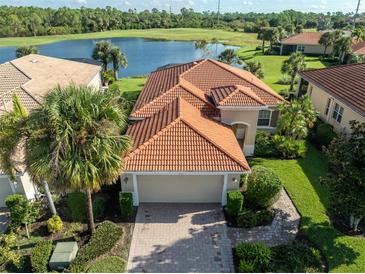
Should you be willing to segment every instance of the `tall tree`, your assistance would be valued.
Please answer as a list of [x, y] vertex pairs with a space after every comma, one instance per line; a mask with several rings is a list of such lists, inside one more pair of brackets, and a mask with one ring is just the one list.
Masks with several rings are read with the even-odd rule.
[[227, 48], [229, 49], [225, 49], [223, 52], [222, 51], [218, 57], [218, 60], [225, 63], [230, 64], [234, 64], [239, 62], [238, 59], [237, 54], [235, 50], [231, 49]]
[[119, 47], [112, 47], [109, 52], [111, 63], [112, 61], [113, 66], [114, 76], [115, 80], [118, 80], [118, 71], [121, 65], [124, 69], [125, 68], [128, 66], [128, 62], [126, 57], [123, 52], [122, 53]]
[[259, 30], [257, 38], [258, 40], [262, 40], [262, 53], [266, 52], [265, 51], [265, 43], [266, 41], [270, 41], [270, 37], [271, 38], [269, 30], [271, 28], [263, 27]]
[[85, 87], [70, 86], [65, 88], [58, 87], [47, 94], [41, 107], [31, 112], [27, 125], [32, 130], [26, 146], [26, 159], [29, 164], [29, 172], [36, 181], [40, 177], [44, 177], [57, 189], [73, 191], [85, 191], [87, 199], [87, 214], [90, 232], [95, 231], [92, 203], [92, 193], [99, 190], [102, 185], [111, 184], [118, 178], [123, 169], [123, 160], [126, 153], [131, 148], [131, 141], [129, 137], [122, 134], [127, 126], [127, 120], [126, 109], [117, 92], [105, 92]]
[[356, 39], [356, 42], [361, 42], [359, 41], [365, 40], [365, 29], [362, 27], [357, 27], [359, 28], [355, 28], [352, 33], [352, 37]]
[[322, 35], [319, 41], [320, 46], [321, 45], [324, 46], [324, 50], [323, 55], [326, 55], [328, 47], [333, 45], [333, 36], [331, 32], [326, 32], [323, 34]]
[[38, 14], [36, 13], [32, 13], [29, 17], [27, 23], [28, 21], [28, 26], [30, 30], [34, 37], [35, 36], [36, 36], [40, 31], [41, 26], [42, 28], [42, 20]]
[[16, 58], [18, 58], [31, 54], [38, 54], [39, 52], [38, 48], [35, 46], [29, 45], [31, 46], [22, 46], [17, 48], [16, 51]]
[[294, 52], [296, 53], [292, 53], [288, 59], [284, 61], [281, 68], [281, 72], [287, 74], [289, 74], [291, 78], [290, 85], [290, 91], [293, 91], [295, 79], [299, 71], [303, 70], [306, 68], [305, 57], [302, 53], [298, 52]]
[[343, 36], [334, 43], [334, 49], [335, 55], [337, 55], [338, 56], [339, 64], [342, 64], [344, 61], [347, 54], [351, 53], [352, 49], [352, 38], [347, 36]]
[[262, 79], [264, 78], [264, 74], [263, 70], [262, 63], [258, 61], [249, 61], [245, 62], [246, 65], [245, 70], [249, 71], [260, 79]]
[[[28, 116], [17, 95], [13, 95], [13, 110], [10, 112], [0, 117], [0, 167], [9, 177], [14, 182], [16, 178], [14, 174], [21, 169], [28, 170], [27, 163], [23, 161], [16, 156], [23, 153], [20, 152], [24, 149], [24, 144], [29, 133], [26, 125]], [[41, 185], [43, 186], [52, 215], [58, 215], [49, 189], [48, 184], [45, 180], [40, 180]]]
[[92, 57], [93, 59], [101, 62], [103, 67], [103, 71], [104, 73], [107, 69], [108, 64], [110, 61], [110, 50], [112, 49], [112, 45], [110, 41], [103, 40], [98, 42], [97, 42], [94, 48], [92, 53]]

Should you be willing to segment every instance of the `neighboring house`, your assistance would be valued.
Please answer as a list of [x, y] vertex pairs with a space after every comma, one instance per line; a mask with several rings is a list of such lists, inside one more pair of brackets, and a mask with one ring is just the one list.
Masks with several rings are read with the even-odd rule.
[[[13, 94], [17, 94], [22, 104], [28, 112], [32, 109], [39, 106], [47, 92], [58, 85], [62, 86], [66, 86], [70, 84], [91, 86], [100, 89], [101, 87], [101, 77], [100, 73], [101, 69], [100, 65], [95, 65], [50, 57], [32, 54], [0, 65], [0, 116], [12, 109], [12, 98]], [[19, 164], [17, 172], [16, 182], [11, 182], [8, 177], [0, 171], [0, 207], [5, 206], [5, 197], [14, 193], [19, 193], [23, 194], [29, 199], [33, 199], [37, 192], [36, 188], [32, 183], [26, 171]]]
[[140, 95], [130, 116], [131, 124], [127, 132], [134, 141], [134, 148], [125, 158], [125, 174], [121, 177], [122, 191], [133, 191], [135, 205], [144, 202], [220, 203], [226, 205], [226, 190], [238, 188], [241, 175], [251, 171], [244, 155], [253, 155], [257, 129], [275, 131], [278, 115], [277, 105], [284, 99], [251, 73], [214, 60], [207, 59], [189, 63], [165, 67], [151, 73]]
[[[280, 55], [284, 55], [299, 51], [305, 54], [320, 55], [324, 54], [325, 47], [319, 44], [320, 37], [326, 32], [304, 32], [302, 33], [296, 34], [288, 37], [281, 40], [281, 44]], [[333, 47], [328, 47], [325, 54], [331, 54], [333, 50]]]
[[359, 42], [354, 44], [352, 48], [352, 50], [353, 54], [358, 55], [365, 55], [365, 41], [361, 42]]
[[319, 113], [320, 118], [333, 126], [336, 132], [343, 132], [347, 134], [351, 133], [349, 122], [355, 120], [365, 122], [365, 64], [350, 64], [321, 69], [317, 69], [300, 72], [299, 96], [303, 94], [310, 94], [314, 107]]

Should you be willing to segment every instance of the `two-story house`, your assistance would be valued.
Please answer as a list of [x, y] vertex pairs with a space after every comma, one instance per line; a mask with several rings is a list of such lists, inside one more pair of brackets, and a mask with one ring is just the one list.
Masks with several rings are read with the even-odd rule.
[[332, 125], [336, 132], [349, 134], [351, 131], [349, 121], [354, 120], [365, 122], [365, 64], [352, 64], [348, 65], [344, 65], [327, 68], [309, 70], [300, 72], [299, 87], [298, 95], [307, 94], [312, 98], [313, 106], [319, 113], [321, 120]]
[[251, 172], [245, 157], [253, 154], [257, 129], [274, 131], [278, 120], [277, 106], [284, 99], [251, 73], [211, 59], [206, 59], [190, 63], [167, 66], [151, 73], [140, 95], [130, 116], [131, 124], [127, 133], [134, 141], [134, 148], [125, 158], [125, 174], [121, 177], [122, 191], [133, 192], [135, 206], [142, 202], [173, 202], [226, 203], [226, 193], [228, 189], [238, 188], [241, 174]]

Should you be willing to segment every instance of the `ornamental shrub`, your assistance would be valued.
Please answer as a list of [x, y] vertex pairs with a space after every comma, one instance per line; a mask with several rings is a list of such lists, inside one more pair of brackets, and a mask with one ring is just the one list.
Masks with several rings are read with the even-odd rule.
[[235, 249], [235, 254], [239, 259], [241, 267], [241, 261], [245, 261], [242, 264], [246, 267], [252, 265], [253, 269], [254, 270], [249, 272], [265, 272], [267, 269], [271, 260], [272, 254], [271, 249], [265, 245], [261, 243], [256, 243], [252, 244], [248, 243], [240, 243]]
[[94, 217], [97, 219], [102, 218], [104, 216], [106, 205], [106, 198], [102, 197], [96, 197], [93, 201], [93, 209]]
[[238, 268], [239, 273], [254, 273], [255, 271], [255, 267], [254, 263], [246, 261], [247, 260], [240, 260], [239, 263], [239, 270]]
[[89, 273], [121, 273], [125, 272], [127, 263], [125, 260], [120, 257], [114, 256], [110, 256], [102, 259], [98, 260], [91, 265], [87, 271]]
[[233, 216], [237, 216], [240, 211], [242, 210], [243, 204], [243, 196], [241, 192], [237, 190], [233, 190], [235, 191], [228, 191], [227, 194], [227, 205], [226, 209], [228, 214]]
[[306, 144], [305, 140], [295, 140], [285, 136], [279, 135], [274, 135], [272, 138], [274, 144], [279, 156], [285, 159], [292, 159], [299, 158], [304, 156], [306, 151]]
[[63, 227], [63, 223], [60, 217], [61, 216], [55, 215], [54, 216], [49, 219], [48, 218], [47, 225], [48, 231], [51, 233], [55, 233], [61, 231]]
[[268, 132], [262, 130], [258, 130], [256, 136], [254, 153], [256, 157], [273, 157], [278, 156], [278, 152], [276, 149], [275, 143], [273, 142], [272, 135]]
[[48, 240], [43, 240], [45, 241], [38, 242], [32, 250], [31, 253], [31, 263], [32, 271], [36, 273], [43, 273], [48, 272], [48, 265], [49, 261], [52, 251], [52, 241]]
[[266, 208], [272, 205], [276, 201], [279, 196], [279, 193], [282, 188], [282, 184], [278, 176], [271, 170], [265, 167], [261, 166], [254, 166], [252, 169], [252, 173], [248, 176], [246, 194], [247, 202], [260, 208]]
[[131, 192], [120, 192], [119, 199], [121, 211], [121, 215], [124, 217], [128, 217], [132, 216], [133, 212], [133, 196]]
[[331, 125], [322, 123], [323, 124], [318, 125], [317, 129], [316, 130], [316, 142], [319, 148], [323, 148], [321, 147], [323, 146], [327, 147], [336, 136], [335, 131], [334, 133], [333, 128]]
[[89, 243], [81, 247], [75, 259], [71, 264], [70, 268], [70, 272], [85, 272], [85, 268], [89, 262], [111, 250], [120, 239], [121, 239], [123, 231], [120, 226], [112, 222], [108, 221], [104, 221], [104, 222], [97, 226], [95, 233], [91, 237]]
[[67, 197], [67, 205], [71, 215], [73, 221], [76, 222], [81, 222], [85, 220], [86, 214], [86, 195], [82, 192], [72, 192], [74, 193], [69, 193]]
[[274, 217], [274, 212], [271, 210], [265, 209], [257, 211], [253, 210], [245, 210], [239, 213], [237, 217], [237, 225], [238, 227], [247, 228], [251, 228], [256, 226], [260, 226], [267, 225], [271, 223]]

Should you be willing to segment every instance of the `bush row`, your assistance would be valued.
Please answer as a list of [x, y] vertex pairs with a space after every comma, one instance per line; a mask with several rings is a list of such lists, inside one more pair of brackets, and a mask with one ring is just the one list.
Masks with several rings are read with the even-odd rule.
[[258, 157], [278, 157], [286, 159], [290, 159], [302, 157], [305, 155], [306, 149], [306, 145], [305, 140], [294, 140], [285, 136], [279, 135], [273, 135], [265, 131], [258, 130], [257, 132], [255, 144], [255, 150], [254, 154]]
[[47, 240], [37, 243], [31, 252], [31, 259], [30, 257], [32, 271], [36, 273], [43, 273], [48, 272], [48, 265], [49, 261], [52, 251], [52, 241], [48, 240]]
[[115, 245], [121, 238], [123, 232], [121, 227], [114, 223], [109, 221], [105, 221], [99, 225], [87, 244], [81, 247], [75, 259], [72, 263], [70, 267], [70, 272], [84, 272], [86, 267], [89, 262], [111, 250]]

